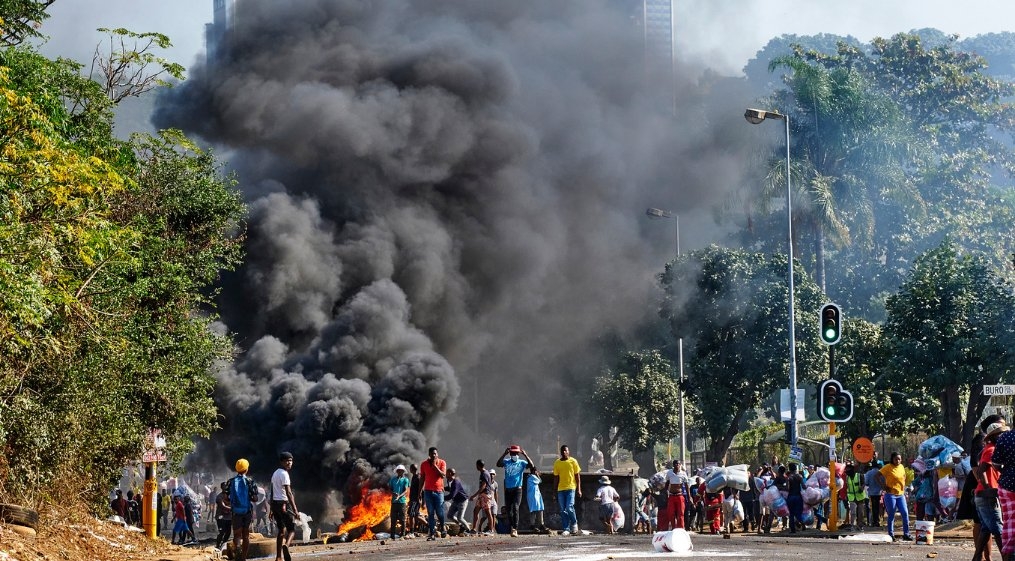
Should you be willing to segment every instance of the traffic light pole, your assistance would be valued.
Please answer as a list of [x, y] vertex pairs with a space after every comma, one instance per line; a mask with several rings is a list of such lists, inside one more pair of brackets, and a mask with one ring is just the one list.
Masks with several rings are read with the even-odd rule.
[[[833, 532], [837, 531], [839, 506], [838, 491], [836, 480], [836, 465], [835, 422], [829, 422], [829, 460], [830, 482], [830, 503], [831, 507], [827, 523], [829, 531]], [[829, 379], [834, 379], [834, 345], [828, 345], [829, 353]]]
[[829, 457], [829, 469], [830, 473], [829, 484], [830, 495], [829, 502], [831, 506], [827, 521], [827, 526], [829, 532], [837, 532], [839, 507], [838, 490], [836, 478], [835, 430], [836, 422], [829, 422]]

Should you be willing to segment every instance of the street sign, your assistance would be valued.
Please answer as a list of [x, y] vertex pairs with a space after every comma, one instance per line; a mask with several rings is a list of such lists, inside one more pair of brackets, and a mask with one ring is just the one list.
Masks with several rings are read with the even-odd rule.
[[803, 462], [803, 449], [797, 446], [792, 446], [790, 451], [789, 458], [790, 460], [798, 462]]
[[999, 384], [993, 385], [983, 385], [983, 390], [982, 395], [987, 396], [1008, 396], [1015, 395], [1015, 385]]
[[[781, 421], [790, 421], [791, 417], [790, 394], [788, 389], [780, 389], [780, 415]], [[805, 404], [805, 389], [797, 389], [797, 412], [796, 419], [798, 422], [806, 420], [804, 402]]]
[[874, 458], [874, 446], [871, 440], [864, 437], [860, 437], [855, 440], [852, 446], [852, 450], [853, 456], [858, 463], [868, 463]]
[[166, 451], [165, 453], [166, 442], [161, 432], [161, 429], [151, 428], [145, 438], [143, 448], [142, 463], [150, 463], [167, 461]]

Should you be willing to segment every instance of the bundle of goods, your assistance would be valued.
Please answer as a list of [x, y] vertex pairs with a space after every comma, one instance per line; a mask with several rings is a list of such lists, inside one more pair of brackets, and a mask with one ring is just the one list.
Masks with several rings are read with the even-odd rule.
[[744, 491], [749, 490], [749, 466], [745, 464], [741, 464], [727, 467], [717, 467], [719, 466], [706, 467], [699, 471], [699, 475], [706, 483], [706, 490], [710, 493], [716, 493], [727, 487]]
[[654, 474], [648, 481], [648, 487], [656, 492], [666, 489], [667, 485], [667, 476], [665, 471]]
[[950, 510], [955, 507], [957, 502], [958, 488], [957, 480], [953, 477], [942, 477], [938, 482], [938, 489], [940, 504], [944, 509]]
[[929, 469], [933, 469], [943, 464], [950, 464], [953, 456], [961, 455], [963, 448], [943, 435], [936, 435], [925, 440], [918, 448], [918, 458], [913, 462], [912, 466], [914, 470], [921, 473]]
[[789, 511], [784, 494], [773, 483], [769, 482], [759, 497], [762, 504], [770, 508], [775, 515], [779, 517], [784, 517], [789, 515]]
[[738, 525], [743, 522], [745, 515], [744, 509], [742, 503], [738, 498], [731, 494], [723, 500], [723, 512], [724, 522], [736, 524]]

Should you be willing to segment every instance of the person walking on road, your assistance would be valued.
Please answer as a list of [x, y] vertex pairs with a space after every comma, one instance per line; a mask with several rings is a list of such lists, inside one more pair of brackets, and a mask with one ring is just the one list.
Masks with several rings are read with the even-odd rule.
[[689, 494], [688, 489], [688, 477], [682, 466], [680, 459], [672, 461], [672, 468], [666, 472], [668, 496], [667, 507], [665, 515], [666, 528], [671, 529], [685, 528], [685, 510]]
[[276, 537], [276, 556], [275, 561], [291, 561], [291, 556], [289, 548], [295, 535], [295, 521], [299, 514], [292, 489], [290, 473], [293, 465], [293, 455], [289, 452], [282, 452], [279, 456], [280, 466], [273, 474], [271, 480], [271, 492], [270, 496], [271, 516], [275, 521], [278, 533]]
[[215, 498], [215, 503], [216, 521], [218, 532], [216, 539], [216, 549], [229, 542], [232, 531], [232, 513], [229, 495], [229, 482], [222, 482], [220, 486], [220, 491]]
[[447, 518], [456, 523], [459, 529], [457, 534], [461, 535], [470, 531], [471, 527], [465, 519], [465, 511], [469, 496], [462, 483], [459, 479], [454, 468], [448, 468], [447, 473], [448, 477], [447, 484], [447, 495], [451, 503], [447, 514]]
[[881, 506], [883, 489], [881, 487], [877, 477], [878, 472], [884, 464], [879, 460], [871, 463], [871, 467], [864, 476], [865, 485], [866, 485], [869, 503], [869, 525], [874, 528], [879, 528], [881, 524]]
[[411, 484], [409, 479], [405, 474], [406, 471], [405, 466], [400, 464], [395, 467], [395, 475], [390, 479], [389, 484], [392, 495], [390, 514], [390, 528], [393, 539], [397, 539], [401, 536], [407, 535], [407, 514], [408, 496]]
[[901, 514], [903, 526], [903, 532], [902, 541], [913, 541], [909, 531], [909, 513], [905, 495], [906, 477], [905, 469], [902, 465], [902, 455], [897, 452], [892, 452], [890, 463], [882, 467], [877, 478], [884, 492], [883, 497], [885, 505], [887, 524], [887, 534], [895, 541], [894, 526], [895, 516], [897, 512]]
[[998, 498], [998, 484], [1000, 473], [992, 462], [997, 438], [1009, 428], [1003, 422], [997, 422], [988, 426], [987, 433], [983, 438], [984, 446], [976, 467], [971, 474], [979, 481], [975, 489], [974, 503], [980, 524], [980, 530], [974, 541], [975, 547], [973, 559], [990, 559], [989, 543], [992, 535], [996, 541], [999, 549], [1003, 552], [1002, 531], [1003, 526], [1001, 509]]
[[439, 458], [438, 449], [431, 446], [428, 451], [428, 459], [421, 464], [420, 469], [424, 501], [428, 517], [428, 541], [436, 540], [437, 534], [437, 522], [439, 521], [440, 536], [446, 539], [447, 535], [444, 506], [444, 488], [447, 466], [445, 461]]
[[612, 487], [611, 480], [605, 475], [600, 477], [598, 481], [600, 486], [596, 493], [595, 500], [599, 505], [599, 520], [605, 525], [608, 534], [615, 534], [614, 520], [616, 511], [615, 509], [620, 499], [619, 493]]
[[[493, 492], [491, 478], [489, 472], [485, 467], [485, 462], [481, 459], [477, 459], [476, 464], [476, 468], [480, 476], [476, 492], [468, 498], [475, 501], [474, 505], [472, 529], [471, 533], [476, 534], [483, 532], [484, 523], [488, 522], [492, 531], [495, 525], [495, 519], [493, 515], [491, 505]], [[484, 516], [480, 520], [480, 514]]]
[[419, 532], [417, 525], [422, 499], [422, 492], [421, 481], [416, 464], [409, 464], [410, 480], [409, 500], [408, 513], [408, 531], [415, 533]]
[[580, 467], [576, 459], [570, 456], [568, 445], [561, 445], [560, 450], [560, 457], [554, 461], [553, 473], [555, 478], [562, 528], [562, 535], [567, 536], [572, 534], [580, 535], [575, 508], [575, 499], [581, 499]]
[[538, 470], [535, 465], [530, 465], [527, 479], [526, 496], [527, 504], [530, 515], [530, 523], [534, 531], [545, 533], [546, 529], [544, 521], [544, 501], [539, 487], [542, 481]]
[[532, 460], [520, 446], [511, 444], [497, 461], [496, 466], [504, 468], [504, 494], [511, 537], [518, 537], [519, 512], [522, 496], [524, 477], [528, 466], [532, 465]]
[[250, 529], [253, 521], [253, 514], [256, 503], [256, 488], [250, 478], [246, 475], [249, 469], [249, 464], [248, 460], [241, 458], [235, 464], [236, 475], [227, 483], [228, 499], [231, 511], [231, 526], [233, 533], [234, 556], [238, 560], [242, 561], [246, 559], [248, 554]]
[[[1002, 431], [996, 440], [995, 448], [991, 457], [991, 464], [1000, 470], [998, 481], [998, 491], [1000, 507], [1002, 514], [1001, 518], [1004, 523], [1002, 529], [1002, 559], [1009, 560], [1015, 552], [1015, 431]], [[987, 524], [981, 520], [981, 541], [983, 537], [983, 533], [987, 530]], [[988, 429], [988, 435], [991, 429], [998, 430], [992, 424]]]

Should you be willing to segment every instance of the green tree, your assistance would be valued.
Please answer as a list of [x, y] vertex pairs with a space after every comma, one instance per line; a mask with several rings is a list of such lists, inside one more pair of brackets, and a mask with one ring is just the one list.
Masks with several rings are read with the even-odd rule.
[[45, 11], [56, 0], [0, 0], [0, 39], [7, 46], [17, 45], [29, 38], [41, 36], [38, 30], [39, 24], [50, 16]]
[[26, 48], [0, 50], [0, 116], [4, 150], [0, 151], [0, 292], [0, 349], [4, 359], [0, 366], [0, 499], [34, 506], [47, 501], [73, 502], [85, 497], [100, 499], [124, 465], [138, 460], [144, 435], [150, 427], [163, 428], [175, 458], [191, 447], [193, 435], [207, 435], [215, 425], [212, 369], [216, 361], [229, 358], [230, 341], [212, 330], [211, 286], [221, 270], [233, 267], [239, 261], [242, 205], [230, 179], [224, 178], [213, 158], [175, 132], [123, 142], [112, 137], [111, 105], [98, 86], [77, 74], [76, 65], [46, 59]]
[[[774, 256], [712, 246], [683, 256], [669, 265], [661, 277], [665, 298], [660, 314], [670, 322], [675, 336], [684, 336], [690, 375], [685, 384], [688, 397], [700, 411], [696, 423], [709, 440], [708, 459], [715, 460], [722, 458], [750, 412], [759, 406], [765, 398], [788, 385], [789, 359], [788, 346], [787, 265], [785, 256]], [[816, 284], [795, 264], [796, 350], [798, 381], [815, 380], [826, 371], [824, 349], [820, 347], [816, 317], [824, 299]]]
[[960, 254], [956, 245], [947, 241], [920, 256], [900, 290], [887, 301], [888, 317], [884, 334], [891, 349], [891, 370], [898, 387], [911, 397], [926, 392], [938, 400], [939, 407], [928, 409], [917, 419], [926, 422], [925, 427], [938, 428], [950, 439], [968, 446], [988, 398], [982, 395], [981, 386], [1012, 379], [1015, 369], [1015, 299], [1011, 283], [1006, 282], [980, 257]]
[[[839, 248], [855, 244], [865, 249], [873, 247], [875, 227], [875, 201], [906, 195], [907, 200], [915, 197], [912, 191], [905, 193], [907, 185], [904, 169], [907, 154], [912, 141], [902, 112], [894, 100], [871, 87], [870, 79], [854, 69], [847, 67], [827, 68], [808, 60], [798, 46], [794, 55], [773, 60], [770, 69], [785, 67], [794, 71], [786, 77], [787, 88], [776, 93], [770, 102], [790, 114], [793, 161], [793, 183], [797, 185], [794, 200], [794, 230], [810, 246], [811, 264], [816, 283], [825, 291], [825, 245], [828, 238]], [[783, 197], [786, 184], [784, 158], [773, 156], [770, 175], [760, 196], [766, 200]]]
[[589, 401], [590, 411], [596, 431], [602, 435], [613, 434], [612, 439], [607, 440], [603, 450], [609, 450], [620, 443], [632, 451], [639, 462], [639, 476], [648, 477], [655, 473], [654, 455], [643, 453], [651, 450], [657, 442], [670, 440], [679, 434], [679, 415], [678, 411], [679, 385], [673, 377], [673, 365], [656, 350], [625, 353], [616, 368], [595, 380], [594, 389]]

